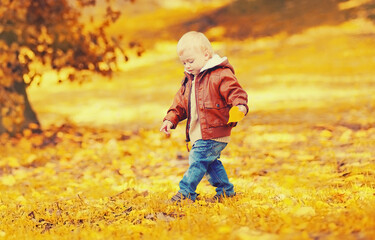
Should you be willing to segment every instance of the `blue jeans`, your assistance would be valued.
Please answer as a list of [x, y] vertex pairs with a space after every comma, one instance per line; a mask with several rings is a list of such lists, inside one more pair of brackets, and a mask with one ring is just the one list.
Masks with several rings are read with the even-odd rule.
[[227, 145], [227, 143], [219, 142], [212, 140], [197, 140], [192, 147], [189, 157], [189, 167], [179, 184], [180, 189], [179, 192], [190, 199], [195, 200], [197, 195], [195, 191], [196, 191], [197, 186], [204, 176], [206, 175], [208, 180], [212, 186], [216, 187], [216, 195], [222, 195], [231, 196], [235, 194], [232, 183], [230, 183], [226, 172], [222, 163], [219, 159], [221, 152]]

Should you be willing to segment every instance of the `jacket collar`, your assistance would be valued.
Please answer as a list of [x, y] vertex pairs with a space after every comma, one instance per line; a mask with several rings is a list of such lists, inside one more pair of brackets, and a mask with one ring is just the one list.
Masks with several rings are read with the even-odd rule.
[[227, 60], [227, 57], [220, 57], [219, 55], [215, 54], [214, 54], [211, 59], [209, 59], [205, 65], [200, 71], [201, 72], [202, 72], [209, 69], [213, 68], [222, 64]]
[[[221, 57], [217, 54], [214, 54], [211, 59], [209, 59], [205, 65], [200, 71], [200, 73], [218, 66], [226, 67], [230, 69], [234, 74], [234, 70], [233, 68], [229, 63], [227, 57]], [[186, 76], [192, 76], [192, 74], [188, 71], [185, 68], [185, 72]]]

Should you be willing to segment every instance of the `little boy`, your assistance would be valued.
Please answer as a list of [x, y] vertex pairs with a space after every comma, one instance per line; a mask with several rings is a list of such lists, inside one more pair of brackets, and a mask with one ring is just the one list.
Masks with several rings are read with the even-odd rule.
[[186, 129], [186, 142], [191, 142], [192, 148], [189, 155], [189, 167], [179, 184], [180, 189], [176, 195], [171, 198], [172, 202], [181, 202], [182, 200], [195, 201], [197, 196], [196, 189], [202, 178], [206, 175], [210, 184], [216, 187], [216, 194], [213, 200], [221, 201], [223, 197], [231, 197], [235, 195], [232, 182], [230, 183], [224, 167], [219, 159], [221, 152], [228, 144], [231, 130], [237, 123], [228, 123], [230, 107], [237, 106], [246, 115], [248, 111], [247, 100], [247, 94], [242, 88], [235, 77], [233, 68], [229, 63], [226, 57], [222, 58], [215, 54], [209, 41], [203, 33], [193, 31], [187, 33], [182, 36], [177, 45], [177, 52], [179, 57], [185, 68], [185, 77], [179, 90], [175, 96], [173, 103], [163, 121], [160, 131], [170, 136], [170, 129], [174, 129], [179, 122], [187, 118]]

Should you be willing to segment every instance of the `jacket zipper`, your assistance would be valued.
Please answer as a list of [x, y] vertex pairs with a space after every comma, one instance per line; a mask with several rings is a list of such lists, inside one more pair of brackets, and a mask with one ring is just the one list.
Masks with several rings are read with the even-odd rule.
[[189, 90], [188, 103], [188, 117], [186, 127], [186, 141], [185, 139], [186, 143], [187, 151], [190, 152], [189, 146], [190, 138], [189, 133], [190, 125], [191, 115], [190, 117], [191, 111], [191, 99], [192, 87], [192, 83]]
[[[201, 119], [199, 115], [199, 114], [200, 110], [199, 112], [198, 98], [199, 82], [199, 80], [198, 82], [196, 78], [195, 81], [195, 94], [196, 108], [198, 120], [199, 122]], [[201, 133], [202, 134], [202, 124], [200, 123], [199, 125]], [[202, 140], [203, 138], [203, 134], [202, 136]], [[202, 80], [202, 79], [203, 78], [199, 79]], [[197, 87], [198, 85], [198, 89]]]
[[[198, 97], [197, 90], [197, 84], [199, 87], [199, 82], [197, 78], [199, 74], [196, 76], [194, 76], [194, 83], [193, 80], [190, 88], [188, 104], [188, 120], [186, 126], [186, 146], [189, 153], [190, 151], [189, 146], [190, 138], [189, 134], [191, 117], [191, 96], [193, 84], [195, 84], [194, 88], [195, 92], [195, 98], [197, 111], [198, 119], [200, 119], [199, 114], [199, 109], [198, 111], [199, 106], [198, 104], [198, 100], [197, 95]], [[200, 123], [200, 129], [202, 127]], [[201, 77], [202, 77], [205, 72], [204, 72]], [[202, 131], [202, 129], [201, 129], [201, 133]]]

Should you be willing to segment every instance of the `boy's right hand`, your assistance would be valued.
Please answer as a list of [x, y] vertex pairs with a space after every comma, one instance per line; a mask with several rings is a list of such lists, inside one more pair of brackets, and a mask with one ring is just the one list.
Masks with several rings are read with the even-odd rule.
[[162, 125], [160, 129], [160, 132], [164, 132], [167, 136], [168, 138], [170, 135], [170, 130], [173, 126], [172, 122], [171, 122], [167, 120], [165, 120]]

